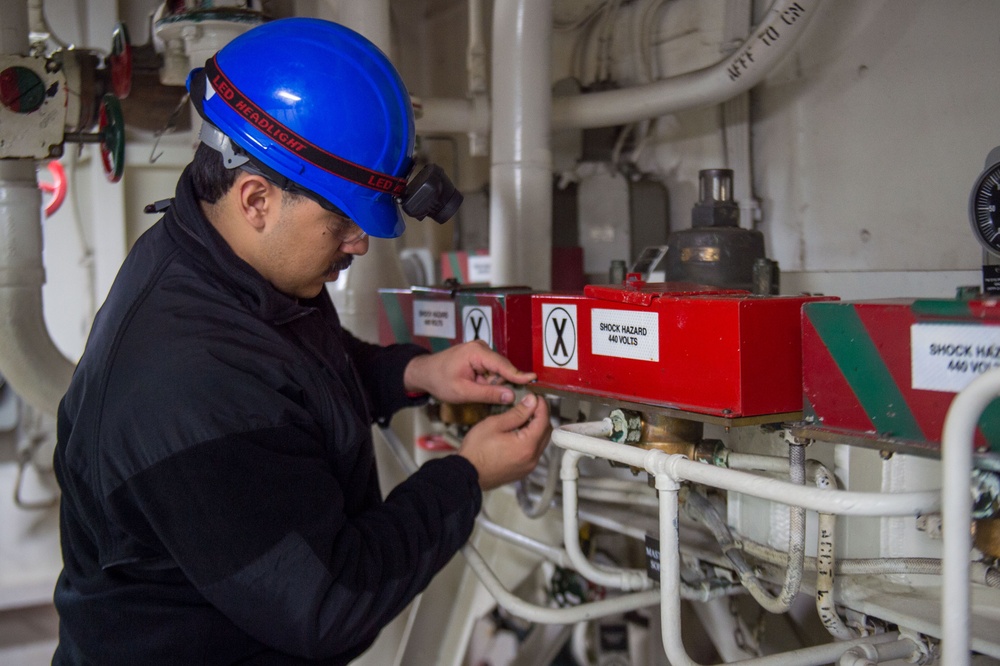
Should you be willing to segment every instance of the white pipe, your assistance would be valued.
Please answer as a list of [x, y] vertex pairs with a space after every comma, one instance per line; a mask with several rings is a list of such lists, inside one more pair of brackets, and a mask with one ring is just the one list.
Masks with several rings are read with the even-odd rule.
[[968, 666], [970, 658], [971, 641], [970, 632], [971, 596], [969, 585], [970, 569], [972, 496], [970, 490], [970, 480], [975, 433], [980, 416], [990, 403], [1000, 395], [1000, 369], [993, 369], [976, 378], [954, 398], [947, 413], [942, 431], [943, 501], [942, 519], [943, 555], [942, 562], [943, 570], [941, 606], [942, 636], [942, 662], [951, 666]]
[[477, 524], [490, 534], [494, 536], [542, 557], [563, 568], [571, 568], [573, 565], [565, 550], [554, 546], [549, 545], [499, 524], [487, 517], [485, 513], [480, 513], [476, 520]]
[[720, 103], [748, 90], [764, 79], [771, 70], [790, 50], [819, 6], [819, 0], [775, 0], [762, 21], [740, 48], [727, 58], [709, 67], [645, 85], [610, 91], [554, 99], [552, 107], [552, 125], [555, 129], [605, 127], [619, 125], [689, 109]]
[[[743, 44], [728, 58], [710, 67], [648, 84], [629, 88], [555, 99], [551, 101], [552, 129], [605, 127], [619, 125], [726, 101], [748, 90], [761, 81], [792, 47], [815, 12], [820, 0], [776, 0], [759, 26]], [[416, 124], [420, 132], [488, 132], [489, 118], [475, 111], [473, 99], [423, 99], [425, 116]], [[508, 34], [499, 34], [494, 27], [494, 44], [508, 43]], [[494, 73], [496, 78], [497, 56], [495, 48]], [[499, 92], [494, 86], [494, 100]], [[771, 40], [776, 31], [779, 37]]]
[[[347, 269], [337, 281], [326, 286], [337, 308], [342, 324], [357, 337], [368, 342], [377, 343], [379, 338], [378, 327], [379, 305], [378, 291], [382, 288], [402, 288], [408, 285], [399, 256], [400, 240], [372, 238], [367, 255]], [[362, 34], [392, 58], [389, 0], [344, 0], [338, 4], [338, 21]]]
[[[817, 611], [822, 623], [835, 638], [843, 640], [853, 638], [854, 634], [843, 622], [837, 612], [834, 596], [834, 585], [836, 569], [835, 551], [836, 547], [836, 516], [828, 513], [819, 513], [817, 545], [817, 556], [813, 561], [813, 568], [817, 571], [816, 586], [816, 601]], [[789, 468], [789, 460], [778, 456], [773, 456], [730, 452], [726, 457], [726, 466], [732, 469], [757, 469], [772, 472], [782, 473]], [[818, 488], [837, 490], [837, 483], [835, 477], [825, 466], [814, 460], [807, 460], [806, 465], [810, 477]], [[744, 550], [749, 552], [744, 541]]]
[[665, 474], [677, 480], [686, 480], [820, 512], [859, 516], [895, 516], [920, 515], [940, 510], [940, 493], [935, 491], [892, 493], [881, 493], [825, 490], [797, 485], [787, 482], [692, 461], [681, 455], [671, 455], [655, 450], [648, 451], [631, 446], [600, 439], [595, 435], [607, 437], [611, 431], [610, 418], [600, 422], [564, 425], [552, 432], [552, 440], [556, 445], [592, 456], [604, 458], [643, 469], [656, 476]]
[[638, 592], [609, 599], [563, 608], [548, 608], [529, 603], [509, 592], [497, 578], [478, 552], [472, 545], [466, 545], [461, 551], [472, 569], [486, 588], [501, 606], [516, 616], [529, 621], [550, 624], [569, 624], [655, 605], [660, 597], [660, 592], [656, 590]]
[[552, 106], [551, 79], [551, 46], [549, 37], [552, 21], [552, 0], [496, 0], [494, 7], [492, 79], [493, 85], [492, 108], [490, 226], [489, 243], [492, 262], [492, 283], [504, 285], [520, 284], [544, 291], [551, 286], [552, 171], [549, 122]]
[[920, 647], [915, 641], [908, 637], [900, 637], [898, 641], [873, 645], [862, 645], [853, 647], [845, 652], [838, 661], [838, 666], [876, 666], [880, 663], [894, 660], [905, 659], [909, 660], [922, 654]]
[[363, 35], [372, 42], [388, 56], [392, 58], [392, 43], [391, 38], [390, 7], [389, 0], [345, 0], [339, 4], [339, 22]]
[[575, 451], [567, 451], [563, 457], [560, 476], [563, 483], [563, 510], [564, 546], [575, 570], [589, 580], [603, 586], [630, 591], [635, 590], [649, 589], [653, 584], [644, 571], [625, 569], [609, 569], [596, 566], [590, 562], [580, 548], [576, 482], [579, 477], [578, 462], [583, 455]]
[[473, 156], [487, 156], [489, 152], [489, 104], [487, 84], [487, 65], [488, 61], [485, 44], [483, 22], [484, 15], [483, 0], [468, 0], [468, 28], [469, 36], [467, 52], [468, 95], [471, 102], [471, 114], [475, 124], [467, 133], [469, 144], [469, 153]]
[[[661, 624], [661, 637], [668, 660], [672, 666], [701, 666], [689, 657], [682, 642], [678, 516], [678, 481], [667, 474], [656, 475], [655, 484], [660, 496]], [[736, 662], [748, 666], [821, 666], [834, 662], [847, 650], [857, 645], [888, 642], [897, 639], [897, 633], [888, 633], [856, 640], [832, 643]]]
[[[45, 280], [42, 256], [41, 195], [37, 185], [36, 162], [30, 159], [0, 159], [0, 372], [19, 396], [38, 410], [54, 415], [71, 378], [74, 366], [55, 346], [46, 327], [42, 305], [42, 286]], [[0, 29], [0, 54], [25, 54], [29, 48], [27, 3], [19, 2], [5, 8], [3, 25]]]
[[[599, 602], [594, 602], [568, 608], [554, 609], [535, 605], [521, 599], [506, 589], [473, 545], [466, 545], [461, 551], [476, 575], [498, 603], [512, 613], [526, 620], [554, 624], [569, 624], [612, 614], [655, 605], [660, 594], [656, 591], [646, 591]], [[398, 460], [407, 475], [414, 473], [418, 466], [401, 441], [390, 428], [381, 428], [391, 451]], [[516, 533], [496, 525], [486, 517], [478, 521], [490, 532], [502, 538], [507, 538]], [[534, 545], [527, 544], [528, 537], [511, 540], [534, 551]], [[557, 554], [552, 560], [564, 567], [564, 558]]]

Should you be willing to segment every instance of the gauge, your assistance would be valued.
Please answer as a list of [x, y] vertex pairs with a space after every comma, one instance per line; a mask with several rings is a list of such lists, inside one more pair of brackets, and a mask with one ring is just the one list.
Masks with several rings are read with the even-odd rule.
[[969, 207], [970, 224], [977, 239], [987, 251], [1000, 258], [1000, 146], [989, 152], [984, 169], [977, 179], [970, 196]]

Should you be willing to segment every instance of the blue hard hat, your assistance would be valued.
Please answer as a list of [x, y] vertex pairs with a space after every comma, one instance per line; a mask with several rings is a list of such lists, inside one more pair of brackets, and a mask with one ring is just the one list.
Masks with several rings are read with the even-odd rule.
[[[252, 162], [271, 170], [344, 212], [368, 234], [378, 237], [397, 237], [405, 227], [397, 202], [406, 192], [406, 178], [412, 167], [415, 129], [410, 97], [398, 73], [384, 53], [362, 35], [335, 23], [311, 18], [285, 18], [262, 24], [233, 39], [201, 68], [188, 75], [188, 88], [201, 115], [247, 153]], [[192, 82], [200, 76], [204, 82], [204, 92]]]

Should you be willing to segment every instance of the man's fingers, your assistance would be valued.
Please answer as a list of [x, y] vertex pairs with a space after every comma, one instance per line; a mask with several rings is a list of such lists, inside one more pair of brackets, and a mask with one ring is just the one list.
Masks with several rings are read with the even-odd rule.
[[524, 426], [534, 414], [539, 399], [533, 393], [528, 393], [515, 405], [510, 409], [496, 416], [497, 422], [500, 431], [505, 432], [513, 431]]

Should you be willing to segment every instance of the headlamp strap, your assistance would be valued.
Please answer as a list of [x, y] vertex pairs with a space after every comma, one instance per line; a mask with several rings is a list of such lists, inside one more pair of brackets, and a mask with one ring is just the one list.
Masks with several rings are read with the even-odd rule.
[[400, 197], [406, 193], [406, 179], [372, 170], [327, 152], [281, 124], [239, 91], [217, 65], [216, 57], [212, 57], [205, 64], [206, 83], [205, 100], [216, 95], [247, 122], [297, 156], [315, 166], [341, 178], [370, 189]]

